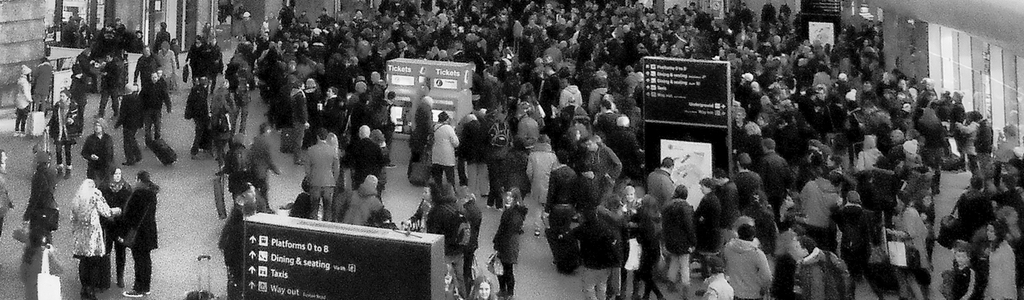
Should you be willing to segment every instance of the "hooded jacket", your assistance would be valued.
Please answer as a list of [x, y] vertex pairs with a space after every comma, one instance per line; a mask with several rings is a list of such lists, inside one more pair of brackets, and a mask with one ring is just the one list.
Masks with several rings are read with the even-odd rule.
[[664, 245], [667, 251], [673, 254], [678, 255], [690, 253], [690, 248], [695, 246], [696, 242], [696, 233], [693, 220], [694, 210], [684, 199], [674, 199], [664, 204], [662, 213], [663, 223], [663, 231]]
[[807, 218], [806, 224], [820, 228], [828, 227], [833, 225], [831, 215], [834, 210], [838, 208], [841, 200], [838, 189], [827, 180], [822, 178], [818, 178], [810, 181], [805, 185], [800, 194], [800, 204]]
[[345, 212], [342, 223], [354, 225], [365, 226], [372, 212], [383, 208], [383, 204], [378, 197], [375, 189], [367, 190], [361, 187], [359, 190], [351, 194], [351, 198], [349, 201], [348, 208]]
[[552, 150], [550, 144], [542, 143], [537, 143], [529, 155], [527, 166], [527, 176], [531, 183], [531, 190], [527, 197], [531, 200], [535, 200], [539, 203], [546, 204], [548, 199], [548, 193], [550, 177], [552, 172], [556, 166], [558, 161], [556, 156]]
[[582, 107], [583, 103], [583, 97], [581, 92], [578, 86], [574, 85], [569, 85], [561, 91], [559, 101], [559, 109], [562, 109], [568, 106]]
[[458, 228], [462, 220], [463, 214], [462, 210], [457, 205], [454, 197], [447, 196], [440, 198], [439, 202], [434, 205], [427, 214], [426, 225], [427, 233], [439, 234], [445, 236], [445, 256], [458, 255], [464, 253], [464, 249], [458, 245]]
[[805, 300], [854, 300], [854, 286], [845, 263], [833, 253], [816, 248], [808, 256], [797, 262], [794, 288], [796, 299]]
[[765, 253], [752, 241], [748, 241], [736, 238], [728, 242], [723, 249], [723, 254], [726, 265], [726, 273], [733, 288], [737, 298], [750, 299], [758, 299], [762, 298], [761, 291], [770, 285], [772, 280], [772, 274]]

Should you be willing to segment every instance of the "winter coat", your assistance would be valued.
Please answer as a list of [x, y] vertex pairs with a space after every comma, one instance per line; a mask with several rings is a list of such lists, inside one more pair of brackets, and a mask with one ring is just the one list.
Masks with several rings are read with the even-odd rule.
[[[732, 182], [735, 182], [738, 197], [737, 202], [739, 211], [744, 209], [753, 202], [753, 196], [763, 193], [763, 181], [760, 175], [749, 170], [743, 170], [735, 174]], [[763, 201], [767, 201], [767, 199], [760, 199]]]
[[31, 84], [26, 76], [20, 76], [17, 83], [19, 88], [15, 100], [16, 108], [21, 109], [26, 109], [32, 101], [32, 95]]
[[424, 103], [422, 103], [416, 108], [415, 115], [415, 122], [412, 133], [409, 138], [410, 148], [413, 153], [418, 153], [421, 151], [431, 150], [426, 148], [429, 134], [431, 133], [433, 121], [432, 108]]
[[465, 160], [469, 163], [485, 163], [487, 156], [486, 152], [489, 144], [486, 128], [482, 127], [482, 122], [478, 119], [470, 121], [465, 120], [460, 123], [459, 138], [460, 142], [456, 154], [460, 158]]
[[[761, 162], [758, 172], [762, 179], [764, 179], [764, 188], [769, 197], [780, 201], [786, 196], [787, 190], [793, 181], [792, 173], [785, 159], [775, 152], [770, 152], [765, 155]], [[779, 203], [771, 203], [776, 206]]]
[[713, 193], [708, 193], [701, 199], [700, 203], [694, 213], [694, 222], [697, 239], [696, 247], [698, 251], [705, 252], [717, 252], [722, 245], [721, 238], [721, 232], [719, 229], [720, 219], [722, 215], [721, 204], [717, 196]]
[[364, 138], [353, 142], [349, 150], [345, 157], [348, 161], [347, 165], [352, 168], [352, 176], [360, 183], [367, 175], [374, 175], [379, 178], [382, 175], [385, 164], [385, 156], [380, 146], [368, 138]]
[[742, 240], [737, 238], [732, 240], [726, 244], [723, 250], [723, 255], [726, 267], [726, 274], [728, 275], [730, 283], [734, 289], [736, 298], [751, 299], [759, 299], [763, 297], [761, 291], [766, 289], [770, 284], [772, 279], [772, 274], [765, 254], [754, 242]]
[[650, 173], [647, 178], [647, 190], [652, 196], [656, 197], [663, 207], [668, 201], [672, 199], [675, 191], [676, 185], [672, 179], [668, 171], [660, 168]]
[[22, 220], [29, 221], [40, 213], [50, 208], [58, 208], [54, 198], [54, 192], [58, 178], [55, 169], [48, 164], [38, 164], [31, 180], [31, 187], [29, 200]]
[[683, 199], [674, 199], [665, 203], [662, 208], [663, 228], [663, 234], [666, 251], [678, 255], [690, 253], [690, 248], [695, 246], [697, 241], [696, 230], [694, 223], [694, 212], [692, 207]]
[[123, 126], [127, 129], [136, 130], [142, 128], [143, 124], [142, 113], [142, 103], [138, 93], [132, 93], [123, 96], [120, 105], [120, 113], [118, 114], [118, 118], [115, 124], [115, 128]]
[[5, 174], [0, 173], [0, 219], [3, 219], [13, 206], [13, 203], [9, 192], [8, 183]]
[[107, 254], [104, 232], [100, 222], [100, 217], [109, 218], [111, 215], [111, 209], [107, 204], [99, 190], [93, 190], [93, 192], [81, 207], [72, 206], [71, 215], [71, 229], [74, 240], [74, 247], [72, 251], [73, 255], [77, 257], [98, 257]]
[[516, 138], [526, 146], [531, 147], [535, 145], [539, 139], [540, 135], [540, 125], [537, 120], [527, 115], [520, 118], [517, 127]]
[[[921, 254], [926, 254], [926, 240], [930, 234], [928, 228], [917, 209], [911, 206], [907, 206], [905, 210], [898, 215], [894, 219], [895, 226], [896, 230], [902, 232], [901, 239], [906, 243], [908, 248], [916, 249]], [[921, 268], [927, 270], [931, 270], [931, 264], [929, 259], [927, 259], [927, 255], [921, 255], [920, 260]], [[1008, 274], [1015, 274], [1015, 272], [1007, 273]]]
[[463, 204], [463, 209], [468, 222], [469, 222], [471, 233], [471, 237], [469, 242], [464, 249], [465, 253], [472, 253], [479, 248], [479, 237], [482, 220], [482, 213], [475, 200], [470, 200]]
[[[132, 193], [132, 187], [125, 181], [120, 183], [103, 183], [100, 189], [107, 204], [111, 208], [119, 208], [123, 210]], [[101, 219], [101, 225], [103, 225], [107, 239], [112, 240], [123, 235], [126, 227], [123, 221], [119, 216], [114, 218], [107, 218]]]
[[460, 224], [463, 212], [454, 202], [456, 200], [452, 197], [442, 197], [441, 203], [437, 203], [427, 212], [426, 229], [428, 233], [440, 234], [445, 236], [445, 256], [458, 255], [464, 253], [465, 249], [458, 244], [458, 228]]
[[138, 228], [135, 244], [130, 248], [134, 251], [150, 251], [158, 248], [158, 235], [156, 219], [156, 211], [158, 204], [157, 198], [160, 188], [153, 184], [142, 184], [135, 189], [133, 194], [126, 204], [122, 217], [127, 230], [134, 228]]
[[621, 246], [615, 236], [615, 231], [619, 230], [601, 220], [588, 220], [579, 226], [571, 230], [569, 234], [579, 242], [580, 250], [580, 258], [583, 266], [587, 268], [596, 270], [620, 267], [623, 260], [621, 256]]
[[383, 204], [377, 194], [375, 189], [366, 191], [361, 188], [360, 189], [352, 193], [349, 201], [347, 211], [346, 209], [341, 223], [353, 225], [366, 226], [368, 220], [372, 212], [383, 208]]
[[231, 214], [223, 226], [218, 244], [218, 248], [223, 252], [225, 264], [229, 278], [242, 278], [244, 271], [244, 244], [246, 240], [244, 229], [244, 214], [240, 206], [237, 206], [232, 209]]
[[332, 146], [325, 142], [320, 142], [308, 149], [307, 154], [309, 158], [309, 168], [307, 176], [310, 186], [317, 187], [333, 187], [337, 182], [337, 178], [340, 174], [340, 159], [338, 151], [336, 147]]
[[623, 165], [618, 156], [607, 146], [601, 143], [596, 151], [585, 151], [580, 159], [582, 159], [581, 163], [589, 166], [589, 169], [595, 173], [596, 178], [601, 179], [607, 176], [614, 180], [619, 178], [623, 169]]
[[559, 109], [562, 109], [568, 106], [583, 107], [583, 97], [580, 90], [578, 86], [574, 85], [569, 85], [562, 90], [560, 94], [559, 103]]
[[794, 286], [797, 300], [854, 300], [854, 287], [845, 263], [833, 253], [817, 248], [805, 258], [799, 261], [797, 265]]
[[528, 210], [524, 205], [517, 205], [506, 209], [502, 213], [497, 230], [493, 239], [494, 248], [500, 261], [507, 264], [517, 264], [520, 250], [520, 239], [523, 232], [523, 226]]
[[433, 143], [431, 149], [431, 159], [433, 164], [444, 166], [455, 166], [456, 164], [455, 150], [459, 146], [460, 142], [459, 137], [457, 136], [453, 127], [447, 124], [439, 124], [433, 126]]
[[536, 145], [530, 152], [527, 167], [527, 176], [531, 183], [530, 185], [531, 189], [528, 196], [531, 204], [534, 201], [543, 205], [548, 202], [548, 197], [549, 185], [551, 174], [558, 162], [556, 155], [552, 151], [550, 145], [541, 143]]
[[1003, 241], [990, 255], [988, 262], [989, 266], [988, 279], [988, 283], [984, 293], [986, 299], [1016, 299], [1017, 293], [1017, 287], [1015, 277], [1010, 274], [1016, 274], [1015, 255], [1013, 250], [1007, 241]]
[[561, 204], [572, 204], [577, 190], [576, 183], [578, 175], [570, 166], [564, 164], [551, 171], [547, 187], [547, 191], [545, 211], [550, 213], [552, 208], [556, 205]]
[[186, 105], [184, 115], [185, 120], [193, 120], [196, 122], [204, 122], [209, 121], [210, 116], [209, 115], [211, 112], [209, 108], [210, 86], [196, 85], [192, 87], [192, 88], [186, 101]]
[[841, 199], [838, 189], [827, 180], [821, 177], [808, 182], [801, 191], [799, 200], [802, 211], [806, 214], [806, 224], [820, 228], [829, 228], [833, 225], [831, 213], [836, 210], [841, 203]]
[[261, 134], [254, 137], [247, 156], [247, 168], [257, 179], [266, 179], [268, 170], [277, 173], [281, 173], [274, 161], [271, 152], [269, 142], [266, 135]]
[[55, 106], [48, 124], [50, 138], [57, 144], [72, 145], [77, 143], [77, 139], [81, 136], [83, 127], [78, 118], [80, 112], [76, 104], [70, 102], [66, 104], [60, 103]]
[[622, 176], [626, 178], [633, 179], [639, 181], [643, 176], [643, 171], [641, 167], [644, 162], [644, 158], [640, 144], [635, 133], [627, 127], [617, 127], [607, 135], [607, 145], [620, 160], [622, 164]]
[[[108, 134], [104, 132], [100, 137], [94, 134], [88, 136], [84, 143], [80, 154], [86, 159], [89, 170], [95, 170], [98, 174], [98, 178], [104, 178], [108, 177], [112, 166], [114, 162], [114, 157], [113, 138]], [[92, 155], [96, 155], [99, 159], [95, 160], [89, 159]]]

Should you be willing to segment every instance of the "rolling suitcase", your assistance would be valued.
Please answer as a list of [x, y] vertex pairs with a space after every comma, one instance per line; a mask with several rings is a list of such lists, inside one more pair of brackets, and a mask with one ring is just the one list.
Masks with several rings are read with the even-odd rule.
[[146, 142], [147, 146], [154, 154], [159, 161], [166, 166], [172, 165], [177, 159], [177, 154], [164, 140], [160, 139], [152, 140]]
[[225, 196], [226, 182], [225, 175], [218, 175], [214, 180], [213, 186], [214, 188], [214, 199], [218, 217], [222, 220], [227, 218], [227, 214], [225, 200]]
[[197, 278], [197, 284], [196, 289], [187, 293], [185, 299], [188, 300], [210, 300], [217, 299], [216, 295], [212, 293], [211, 289], [212, 285], [211, 281], [212, 258], [208, 255], [200, 255], [197, 259], [198, 270], [196, 270]]
[[41, 110], [35, 105], [31, 105], [30, 108], [25, 126], [25, 133], [30, 136], [42, 136], [46, 133], [44, 129], [46, 126], [45, 113]]

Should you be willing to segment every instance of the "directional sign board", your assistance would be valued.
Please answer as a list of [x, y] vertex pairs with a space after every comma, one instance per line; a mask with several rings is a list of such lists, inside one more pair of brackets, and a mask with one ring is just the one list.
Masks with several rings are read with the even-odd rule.
[[729, 63], [722, 61], [709, 61], [656, 57], [644, 57], [642, 61], [644, 73], [645, 94], [644, 103], [646, 109], [644, 119], [648, 122], [666, 122], [709, 127], [724, 128], [728, 127], [729, 79]]
[[342, 299], [346, 300], [381, 299], [441, 299], [443, 295], [443, 280], [446, 270], [444, 263], [443, 235], [401, 232], [392, 230], [300, 219], [268, 214], [258, 214], [245, 219], [246, 246], [245, 250], [244, 299], [251, 300], [273, 299]]

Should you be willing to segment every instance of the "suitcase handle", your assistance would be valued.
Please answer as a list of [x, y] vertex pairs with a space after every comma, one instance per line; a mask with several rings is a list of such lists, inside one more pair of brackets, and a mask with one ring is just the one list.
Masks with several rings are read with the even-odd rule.
[[212, 259], [213, 258], [209, 255], [200, 255], [197, 257], [197, 261], [201, 261], [200, 262], [204, 261], [208, 261]]

